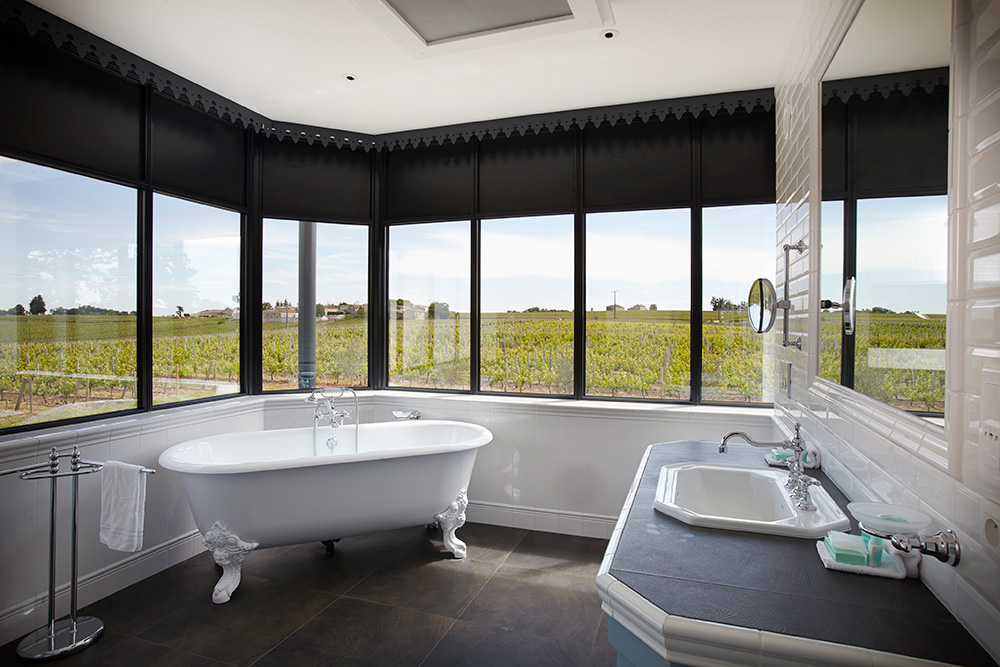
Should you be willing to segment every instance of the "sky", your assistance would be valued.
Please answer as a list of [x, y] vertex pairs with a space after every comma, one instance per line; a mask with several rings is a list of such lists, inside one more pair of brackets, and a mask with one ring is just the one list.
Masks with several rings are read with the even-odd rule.
[[[857, 219], [857, 280], [856, 309], [865, 310], [878, 306], [898, 312], [912, 311], [927, 314], [944, 314], [946, 309], [947, 257], [947, 197], [943, 195], [859, 200]], [[822, 298], [840, 302], [842, 297], [843, 227], [843, 202], [824, 202], [822, 213], [823, 224], [822, 247]]]
[[41, 293], [47, 308], [89, 305], [130, 311], [136, 308], [136, 220], [138, 197], [137, 190], [0, 157], [0, 309], [7, 310], [19, 303], [27, 309], [33, 296]]
[[[686, 209], [589, 214], [587, 218], [587, 276], [585, 304], [588, 310], [602, 310], [616, 302], [624, 307], [655, 304], [661, 310], [690, 308], [690, 211]], [[573, 218], [571, 214], [483, 220], [481, 230], [481, 305], [483, 312], [522, 311], [531, 307], [571, 310], [573, 306]], [[468, 285], [470, 269], [470, 222], [462, 221], [391, 227], [389, 245], [389, 299], [405, 298], [420, 305], [443, 300], [454, 310], [469, 310]], [[710, 309], [711, 296], [722, 296], [737, 303], [745, 300], [753, 279], [774, 276], [774, 205], [707, 208], [704, 215], [706, 272], [711, 266], [712, 277], [704, 282], [704, 309]]]
[[[0, 309], [27, 306], [34, 294], [42, 294], [48, 308], [88, 305], [126, 311], [135, 310], [137, 190], [0, 156]], [[586, 309], [603, 310], [614, 302], [626, 308], [639, 304], [669, 310], [690, 308], [690, 212], [686, 209], [588, 214], [587, 218]], [[944, 312], [947, 234], [946, 198], [942, 196], [868, 200], [859, 202], [858, 309], [880, 305], [897, 311]], [[154, 195], [154, 315], [172, 315], [180, 305], [187, 312], [236, 306], [239, 290], [240, 214], [163, 195]], [[573, 305], [573, 217], [568, 215], [482, 220], [481, 299], [483, 312], [522, 311], [531, 307], [569, 310]], [[466, 221], [429, 224], [392, 226], [389, 231], [389, 296], [424, 305], [441, 300], [458, 312], [470, 309], [471, 225]], [[705, 208], [703, 212], [703, 309], [709, 309], [713, 295], [738, 303], [746, 300], [750, 285], [758, 276], [773, 279], [778, 257], [774, 247], [774, 205]], [[366, 226], [317, 222], [317, 300], [321, 303], [368, 302], [368, 235]], [[298, 221], [266, 219], [264, 224], [263, 301], [297, 300]], [[839, 300], [843, 226], [825, 203], [830, 233], [823, 236], [823, 298]]]
[[[327, 304], [347, 303], [360, 305], [368, 303], [368, 227], [361, 225], [326, 223], [304, 223], [316, 225], [316, 266], [317, 272], [316, 297], [318, 303]], [[299, 221], [265, 219], [263, 227], [263, 275], [262, 290], [263, 300], [272, 304], [286, 300], [294, 304], [298, 302]]]
[[173, 315], [179, 306], [192, 315], [201, 310], [235, 308], [240, 289], [239, 283], [241, 215], [234, 212], [157, 194], [153, 202], [154, 231], [153, 302], [153, 316]]

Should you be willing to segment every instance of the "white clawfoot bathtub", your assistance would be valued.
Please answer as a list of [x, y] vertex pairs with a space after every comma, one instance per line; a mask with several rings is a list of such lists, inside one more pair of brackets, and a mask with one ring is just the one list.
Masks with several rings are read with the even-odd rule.
[[445, 546], [457, 558], [465, 558], [465, 544], [455, 536], [455, 530], [465, 523], [466, 492], [478, 448], [493, 440], [490, 431], [478, 425], [451, 421], [411, 420], [354, 426], [286, 429], [216, 435], [177, 444], [160, 454], [160, 466], [181, 473], [195, 523], [224, 574], [213, 591], [213, 602], [226, 603], [239, 583], [241, 565], [252, 549], [319, 541], [326, 541], [365, 533], [437, 522], [443, 529]]

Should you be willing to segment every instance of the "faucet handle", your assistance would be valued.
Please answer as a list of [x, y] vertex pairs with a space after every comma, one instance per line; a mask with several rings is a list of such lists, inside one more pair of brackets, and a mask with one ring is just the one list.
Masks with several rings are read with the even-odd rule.
[[313, 387], [308, 397], [307, 396], [304, 400], [311, 403], [316, 402], [319, 398], [323, 397], [323, 391], [321, 388], [317, 388]]

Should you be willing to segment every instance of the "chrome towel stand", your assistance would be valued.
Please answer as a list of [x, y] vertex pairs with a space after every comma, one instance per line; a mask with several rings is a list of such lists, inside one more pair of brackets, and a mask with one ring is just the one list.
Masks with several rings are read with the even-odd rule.
[[[17, 655], [26, 660], [48, 660], [62, 657], [81, 650], [94, 643], [104, 631], [104, 623], [95, 617], [77, 616], [78, 600], [78, 519], [79, 475], [99, 472], [103, 467], [102, 463], [81, 459], [78, 446], [74, 445], [72, 452], [59, 454], [56, 447], [51, 448], [47, 462], [0, 472], [0, 476], [16, 473], [23, 480], [37, 480], [47, 478], [51, 480], [50, 503], [48, 622], [46, 626], [37, 629], [25, 637], [17, 647]], [[72, 518], [71, 588], [70, 615], [66, 618], [55, 621], [56, 591], [56, 530], [57, 508], [57, 480], [61, 477], [72, 477]], [[70, 457], [70, 471], [59, 472], [59, 459]], [[154, 474], [155, 470], [142, 468], [142, 473]]]

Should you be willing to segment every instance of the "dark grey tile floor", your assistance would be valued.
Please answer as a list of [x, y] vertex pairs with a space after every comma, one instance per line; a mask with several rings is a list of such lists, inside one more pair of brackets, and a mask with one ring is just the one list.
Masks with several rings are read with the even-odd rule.
[[[228, 604], [213, 605], [210, 593], [221, 572], [205, 552], [79, 611], [105, 621], [105, 635], [94, 645], [55, 664], [159, 667], [332, 665], [425, 666], [551, 666], [594, 667], [615, 665], [615, 650], [607, 643], [607, 624], [594, 581], [607, 541], [478, 524], [467, 524], [457, 533], [468, 545], [468, 558], [456, 561], [442, 546], [439, 532], [418, 527], [343, 539], [331, 555], [318, 543], [251, 552], [244, 565], [241, 584]], [[16, 641], [0, 648], [0, 664], [14, 663]]]

